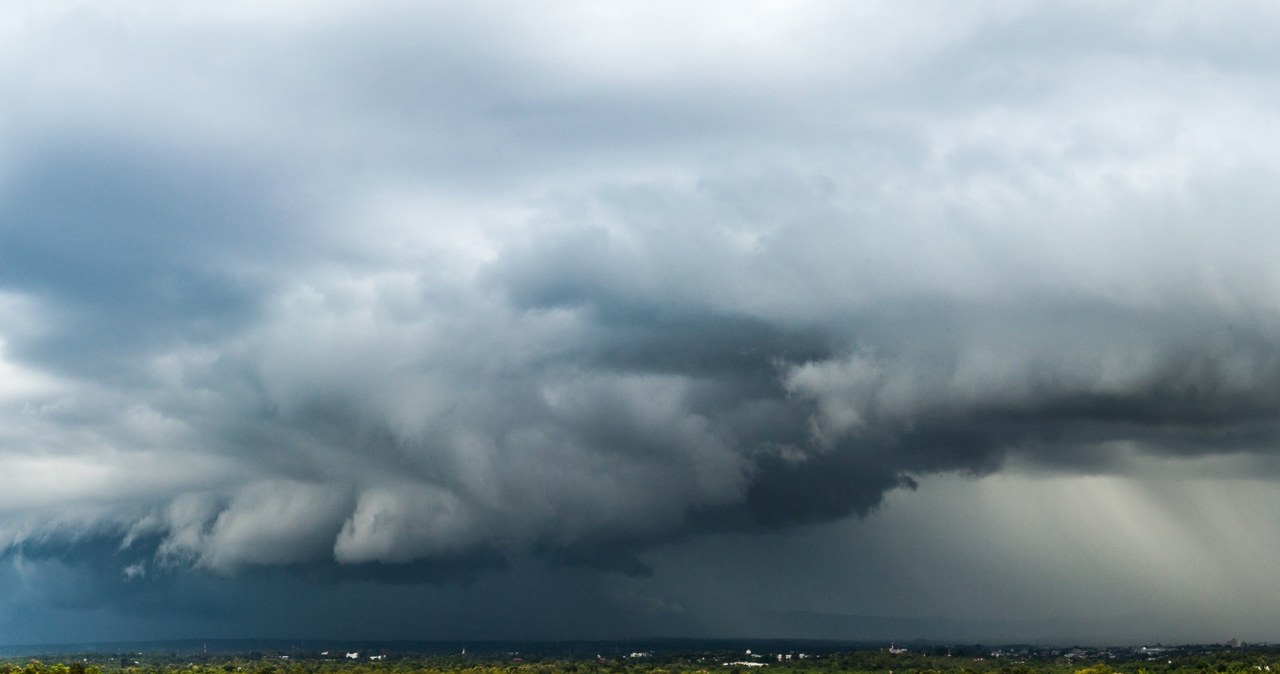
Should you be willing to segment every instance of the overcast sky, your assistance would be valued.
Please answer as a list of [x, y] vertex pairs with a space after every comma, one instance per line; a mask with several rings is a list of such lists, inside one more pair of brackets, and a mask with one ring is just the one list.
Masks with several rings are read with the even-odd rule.
[[201, 637], [492, 638], [767, 636], [1200, 642], [1280, 639], [1280, 226], [1280, 8], [1269, 2], [507, 2], [30, 0], [0, 8], [0, 634], [10, 642]]

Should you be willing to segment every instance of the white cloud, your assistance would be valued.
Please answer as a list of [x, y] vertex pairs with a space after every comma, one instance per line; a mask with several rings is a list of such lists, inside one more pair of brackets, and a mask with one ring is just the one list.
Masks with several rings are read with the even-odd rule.
[[201, 541], [199, 565], [221, 572], [233, 572], [243, 565], [255, 565], [307, 562], [325, 559], [343, 516], [350, 506], [350, 497], [340, 485], [306, 484], [276, 480], [261, 482], [246, 486], [235, 495], [225, 510], [220, 512]]

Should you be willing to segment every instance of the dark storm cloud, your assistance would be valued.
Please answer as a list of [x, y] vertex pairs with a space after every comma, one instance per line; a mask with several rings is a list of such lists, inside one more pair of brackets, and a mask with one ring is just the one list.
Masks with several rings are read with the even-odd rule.
[[1159, 18], [1134, 8], [1100, 11], [1109, 30], [1071, 38], [1096, 19], [1000, 3], [976, 8], [809, 5], [785, 12], [755, 6], [730, 23], [716, 6], [672, 22], [669, 7], [608, 12], [569, 4], [536, 12], [497, 5], [454, 11], [331, 4], [299, 16], [280, 6], [176, 11], [146, 4], [68, 12], [30, 8], [6, 48], [24, 57], [0, 72], [0, 89], [17, 102], [0, 124], [6, 156], [0, 171], [0, 443], [0, 533], [14, 567], [73, 575], [85, 602], [105, 591], [163, 597], [183, 582], [245, 588], [284, 577], [348, 588], [372, 582], [467, 584], [531, 556], [560, 567], [647, 576], [646, 552], [716, 533], [775, 531], [873, 513], [893, 494], [941, 474], [994, 475], [1012, 463], [1071, 474], [1121, 473], [1134, 455], [1157, 461], [1274, 454], [1280, 430], [1276, 249], [1274, 75], [1201, 30], [1193, 8]]

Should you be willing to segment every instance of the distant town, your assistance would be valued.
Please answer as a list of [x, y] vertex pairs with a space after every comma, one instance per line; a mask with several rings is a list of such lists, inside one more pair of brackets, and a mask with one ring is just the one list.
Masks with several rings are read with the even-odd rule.
[[0, 650], [0, 674], [681, 674], [740, 673], [768, 668], [789, 672], [891, 674], [1264, 674], [1280, 670], [1280, 646], [1264, 643], [1243, 643], [1230, 639], [1218, 644], [1108, 647], [911, 643], [868, 643], [777, 640], [739, 641], [654, 640], [635, 642], [330, 642], [185, 642], [8, 647]]

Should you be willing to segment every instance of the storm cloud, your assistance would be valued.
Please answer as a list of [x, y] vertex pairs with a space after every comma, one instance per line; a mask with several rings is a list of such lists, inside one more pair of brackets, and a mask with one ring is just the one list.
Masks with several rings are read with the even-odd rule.
[[[402, 6], [396, 3], [240, 4], [183, 8], [138, 1], [110, 6], [35, 3], [4, 10], [0, 140], [0, 544], [30, 590], [42, 574], [78, 569], [83, 598], [131, 595], [139, 606], [192, 589], [284, 578], [291, 589], [365, 582], [470, 584], [490, 573], [557, 575], [585, 567], [640, 578], [706, 536], [768, 536], [874, 514], [890, 497], [932, 480], [1010, 474], [1133, 477], [1140, 466], [1190, 480], [1215, 460], [1271, 481], [1280, 445], [1280, 217], [1275, 11], [1248, 2], [1210, 13], [1200, 6], [838, 3], [607, 6], [583, 3]], [[222, 606], [212, 591], [191, 610], [212, 633]]]

